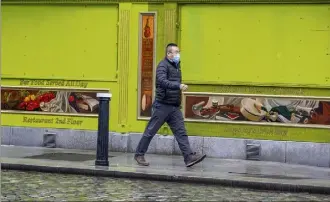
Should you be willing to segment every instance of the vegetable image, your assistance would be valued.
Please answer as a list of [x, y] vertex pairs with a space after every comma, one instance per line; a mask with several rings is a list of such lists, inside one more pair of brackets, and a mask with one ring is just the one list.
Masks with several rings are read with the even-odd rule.
[[63, 113], [78, 113], [97, 114], [98, 112], [99, 103], [96, 96], [97, 92], [74, 92], [67, 90], [59, 90], [55, 91], [50, 90], [30, 89], [23, 89], [3, 88], [1, 91], [1, 110], [25, 111], [32, 112], [40, 112]]

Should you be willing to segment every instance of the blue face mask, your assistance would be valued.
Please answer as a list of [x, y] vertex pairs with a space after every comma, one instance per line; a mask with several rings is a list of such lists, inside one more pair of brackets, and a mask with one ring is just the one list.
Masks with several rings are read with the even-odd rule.
[[179, 53], [175, 55], [173, 59], [173, 62], [178, 63], [179, 63], [180, 59], [180, 54]]

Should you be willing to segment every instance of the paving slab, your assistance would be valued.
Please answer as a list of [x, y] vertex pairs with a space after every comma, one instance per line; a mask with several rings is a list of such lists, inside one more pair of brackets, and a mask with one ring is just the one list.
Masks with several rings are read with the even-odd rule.
[[137, 165], [133, 159], [134, 154], [130, 153], [110, 152], [109, 157], [110, 167], [99, 167], [94, 165], [93, 154], [95, 157], [95, 151], [85, 150], [32, 147], [10, 146], [1, 145], [1, 165], [2, 169], [31, 170], [45, 172], [52, 172], [116, 177], [143, 178], [157, 180], [209, 183], [238, 187], [245, 187], [271, 190], [292, 191], [296, 192], [300, 191], [305, 192], [330, 194], [330, 168], [297, 165], [274, 162], [252, 161], [233, 159], [227, 159], [207, 158], [201, 163], [190, 168], [185, 168], [182, 156], [170, 155], [160, 155], [150, 154], [146, 155], [147, 160], [152, 164], [148, 167], [142, 167]]

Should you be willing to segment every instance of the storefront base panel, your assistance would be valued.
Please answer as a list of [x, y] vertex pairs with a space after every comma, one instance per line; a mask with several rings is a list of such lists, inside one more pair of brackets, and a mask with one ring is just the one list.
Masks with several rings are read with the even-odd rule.
[[[324, 143], [303, 142], [283, 141], [259, 140], [232, 138], [209, 137], [195, 136], [190, 136], [189, 139], [193, 150], [200, 153], [203, 152], [209, 157], [232, 159], [247, 159], [247, 147], [253, 145], [259, 145], [259, 155], [258, 159], [262, 161], [270, 161], [324, 167], [330, 167], [330, 143]], [[54, 134], [55, 138], [55, 147], [60, 148], [96, 150], [97, 131], [58, 129], [35, 128], [23, 127], [2, 127], [2, 134], [1, 145], [29, 146], [40, 147], [44, 146], [44, 138], [45, 134]], [[123, 134], [110, 132], [109, 145], [110, 151], [123, 152], [134, 152], [135, 149], [142, 135], [141, 133], [129, 133]], [[156, 135], [150, 145], [148, 153], [162, 154], [167, 155], [180, 155], [180, 150], [173, 136]]]

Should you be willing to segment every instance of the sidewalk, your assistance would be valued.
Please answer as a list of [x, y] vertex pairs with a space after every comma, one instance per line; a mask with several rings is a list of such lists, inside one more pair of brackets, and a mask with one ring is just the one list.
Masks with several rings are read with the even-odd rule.
[[146, 155], [147, 160], [152, 164], [148, 167], [142, 167], [137, 165], [133, 159], [133, 154], [129, 153], [109, 153], [109, 160], [110, 164], [109, 168], [99, 167], [94, 167], [95, 157], [95, 151], [85, 150], [59, 149], [53, 149], [33, 147], [5, 146], [1, 145], [1, 169], [30, 170], [48, 172], [54, 172], [115, 177], [144, 178], [158, 180], [207, 183], [238, 187], [298, 192], [298, 191], [330, 194], [330, 168], [325, 168], [270, 162], [207, 158], [201, 163], [189, 168], [185, 167], [181, 156], [150, 155]]

